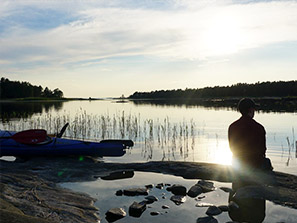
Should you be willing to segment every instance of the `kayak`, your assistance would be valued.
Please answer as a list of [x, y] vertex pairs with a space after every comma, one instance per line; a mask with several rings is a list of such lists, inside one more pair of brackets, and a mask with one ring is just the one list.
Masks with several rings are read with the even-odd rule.
[[[4, 131], [0, 131], [0, 156], [30, 157], [39, 156], [64, 156], [79, 155], [88, 156], [105, 157], [107, 156], [112, 157], [116, 157], [123, 156], [126, 152], [129, 147], [133, 146], [133, 141], [129, 140], [103, 140], [100, 142], [93, 142], [61, 138], [55, 137], [51, 137], [47, 135], [45, 130], [29, 130], [20, 132]], [[31, 135], [27, 134], [31, 132]]]

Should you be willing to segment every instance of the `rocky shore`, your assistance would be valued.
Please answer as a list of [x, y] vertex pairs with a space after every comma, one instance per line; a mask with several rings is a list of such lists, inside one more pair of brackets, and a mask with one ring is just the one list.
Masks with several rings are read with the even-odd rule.
[[[17, 161], [11, 162], [0, 160], [0, 187], [1, 191], [0, 200], [0, 216], [1, 222], [62, 222], [99, 222], [98, 211], [94, 205], [94, 199], [87, 195], [82, 193], [78, 193], [62, 188], [57, 184], [67, 182], [74, 182], [93, 181], [100, 177], [105, 177], [114, 171], [125, 170], [142, 171], [169, 174], [183, 177], [187, 179], [195, 179], [214, 180], [224, 182], [231, 182], [233, 173], [230, 167], [216, 164], [181, 162], [171, 162], [123, 163], [108, 163], [100, 162], [91, 158], [79, 159], [74, 157], [72, 158], [37, 158], [25, 161]], [[261, 194], [268, 200], [281, 205], [292, 207], [297, 209], [297, 176], [276, 172], [275, 171], [276, 181], [275, 185], [266, 185], [261, 188]]]

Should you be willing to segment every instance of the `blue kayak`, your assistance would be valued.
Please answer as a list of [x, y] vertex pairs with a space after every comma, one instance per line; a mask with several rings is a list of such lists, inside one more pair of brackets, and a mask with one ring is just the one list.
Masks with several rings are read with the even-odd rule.
[[0, 156], [32, 157], [37, 156], [67, 156], [76, 155], [91, 156], [102, 157], [106, 156], [115, 157], [122, 156], [126, 153], [126, 149], [131, 146], [133, 146], [133, 142], [130, 140], [103, 140], [100, 142], [92, 142], [54, 137], [51, 137], [47, 135], [41, 141], [36, 134], [36, 139], [33, 137], [35, 133], [29, 136], [30, 142], [24, 137], [29, 134], [21, 134], [27, 131], [20, 132], [2, 131], [0, 129]]

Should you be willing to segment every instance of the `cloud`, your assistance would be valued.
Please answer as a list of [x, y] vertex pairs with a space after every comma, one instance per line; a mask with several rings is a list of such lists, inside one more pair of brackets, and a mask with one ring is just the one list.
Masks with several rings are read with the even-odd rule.
[[[296, 28], [297, 24], [297, 3], [293, 1], [265, 2], [249, 2], [249, 4], [238, 4], [231, 1], [213, 1], [217, 4], [211, 4], [207, 1], [166, 1], [162, 4], [158, 1], [150, 1], [133, 6], [133, 1], [87, 1], [81, 4], [77, 0], [78, 5], [58, 1], [47, 1], [48, 3], [36, 1], [14, 1], [16, 5], [5, 2], [0, 22], [0, 27], [7, 31], [0, 36], [0, 60], [16, 64], [30, 63], [37, 66], [42, 62], [52, 65], [59, 66], [86, 61], [93, 65], [95, 60], [123, 56], [133, 56], [137, 55], [164, 58], [171, 60], [200, 59], [210, 58], [251, 48], [260, 47], [272, 43], [297, 40]], [[2, 24], [8, 20], [7, 18], [13, 19], [9, 27]], [[44, 12], [49, 10], [53, 14], [45, 19]], [[27, 14], [28, 10], [36, 13]], [[156, 9], [158, 5], [163, 7]], [[51, 25], [45, 26], [46, 22]], [[17, 12], [21, 12], [18, 16]]]

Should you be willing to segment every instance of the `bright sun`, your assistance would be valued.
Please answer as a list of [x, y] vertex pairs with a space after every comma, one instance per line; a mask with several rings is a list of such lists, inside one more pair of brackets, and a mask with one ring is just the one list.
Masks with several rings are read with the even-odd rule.
[[216, 149], [216, 152], [214, 158], [214, 162], [217, 163], [227, 165], [231, 165], [232, 163], [232, 153], [229, 148], [228, 142], [226, 142], [221, 145], [221, 146]]
[[216, 56], [221, 55], [233, 53], [237, 51], [244, 40], [244, 36], [240, 30], [240, 21], [233, 16], [229, 15], [217, 15], [213, 19], [209, 21], [208, 26], [205, 31], [205, 41], [208, 54]]

